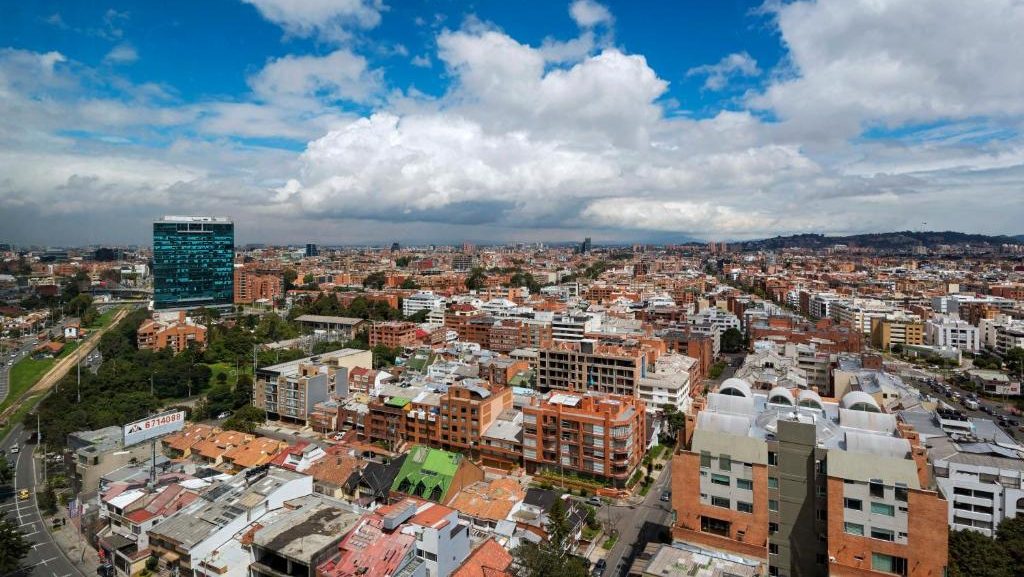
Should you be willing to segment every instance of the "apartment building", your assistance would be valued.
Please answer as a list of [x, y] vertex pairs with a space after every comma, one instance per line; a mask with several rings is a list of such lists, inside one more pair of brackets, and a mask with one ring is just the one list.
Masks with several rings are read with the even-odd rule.
[[234, 276], [233, 299], [235, 304], [252, 304], [256, 302], [266, 302], [271, 304], [284, 297], [284, 289], [283, 272], [274, 270], [263, 270], [249, 266], [236, 264], [234, 270]]
[[431, 291], [423, 291], [407, 297], [402, 300], [402, 311], [404, 316], [409, 317], [421, 311], [430, 311], [444, 308], [445, 304], [444, 297], [437, 295]]
[[770, 576], [820, 575], [944, 575], [948, 532], [934, 529], [946, 517], [946, 500], [929, 487], [924, 448], [916, 431], [897, 422], [896, 416], [882, 412], [874, 397], [858, 390], [847, 394], [839, 402], [823, 398], [813, 391], [778, 387], [766, 393], [754, 392], [745, 380], [731, 378], [706, 398], [706, 406], [698, 407], [692, 436], [681, 447], [673, 460], [672, 497], [677, 516], [672, 533], [675, 540], [768, 562]]
[[169, 312], [156, 312], [153, 318], [148, 319], [141, 324], [137, 330], [137, 345], [139, 349], [158, 350], [170, 348], [177, 354], [192, 346], [196, 346], [201, 349], [205, 347], [207, 328], [188, 317], [184, 311]]
[[537, 385], [542, 390], [593, 391], [635, 397], [638, 381], [645, 375], [648, 363], [648, 354], [640, 344], [631, 345], [605, 344], [593, 339], [587, 339], [574, 342], [564, 342], [539, 351]]
[[777, 343], [790, 343], [812, 345], [820, 352], [829, 353], [858, 353], [862, 351], [864, 338], [862, 333], [845, 326], [837, 325], [832, 319], [824, 318], [812, 323], [795, 316], [769, 316], [768, 318], [756, 320], [750, 324], [749, 330], [752, 341], [763, 340], [770, 340]]
[[960, 411], [939, 409], [933, 412], [919, 406], [900, 412], [900, 419], [909, 423], [926, 439], [929, 447], [928, 456], [938, 489], [945, 497], [948, 505], [947, 519], [950, 529], [960, 530], [969, 529], [994, 538], [997, 526], [1005, 519], [1024, 515], [1024, 458], [1019, 451], [1011, 449], [1016, 443], [991, 420], [969, 416]]
[[981, 350], [980, 330], [964, 320], [944, 315], [934, 315], [925, 322], [925, 344], [937, 347], [952, 347], [968, 353], [975, 353]]
[[334, 393], [347, 394], [348, 372], [358, 366], [364, 367], [372, 365], [372, 353], [357, 349], [340, 349], [319, 355], [259, 368], [255, 374], [253, 405], [267, 411], [268, 418], [307, 425], [316, 404], [327, 401]]
[[494, 385], [482, 380], [466, 379], [448, 387], [446, 391], [441, 395], [439, 405], [439, 423], [441, 448], [475, 456], [480, 446], [483, 433], [493, 425], [502, 412], [512, 408], [512, 388]]
[[648, 372], [640, 378], [636, 391], [638, 397], [646, 403], [648, 412], [657, 412], [662, 410], [664, 406], [669, 405], [673, 406], [680, 412], [688, 412], [691, 401], [691, 387], [699, 381], [697, 374], [699, 367], [697, 359], [683, 355], [674, 354], [660, 355], [655, 364], [653, 372]]
[[345, 342], [351, 340], [370, 323], [364, 319], [348, 317], [306, 314], [298, 317], [294, 320], [302, 327], [320, 334], [329, 341]]
[[992, 319], [982, 319], [979, 324], [979, 330], [981, 334], [982, 343], [984, 347], [1001, 355], [1005, 354], [1014, 348], [1024, 348], [1024, 322], [1013, 319], [1007, 315], [1001, 314]]
[[894, 308], [878, 300], [870, 299], [852, 299], [839, 301], [831, 310], [831, 316], [842, 324], [845, 324], [868, 335], [872, 334], [872, 319], [883, 318], [896, 312]]
[[645, 451], [646, 431], [646, 403], [636, 397], [597, 393], [575, 394], [553, 392], [532, 399], [531, 404], [523, 407], [523, 441], [524, 463], [528, 472], [547, 471], [560, 472], [571, 471], [600, 479], [621, 488], [640, 464]]
[[888, 314], [883, 317], [871, 317], [871, 340], [874, 347], [884, 350], [888, 350], [894, 345], [920, 345], [924, 343], [924, 325], [918, 317], [904, 314]]
[[387, 321], [375, 323], [369, 328], [369, 345], [371, 348], [379, 345], [383, 345], [392, 348], [416, 346], [418, 344], [417, 331], [417, 327], [414, 323], [399, 321]]

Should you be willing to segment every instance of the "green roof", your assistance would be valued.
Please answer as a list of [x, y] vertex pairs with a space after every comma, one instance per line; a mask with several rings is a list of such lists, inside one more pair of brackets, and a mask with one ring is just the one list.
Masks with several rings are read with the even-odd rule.
[[385, 405], [400, 408], [405, 406], [411, 403], [411, 399], [404, 397], [400, 397], [396, 396], [391, 398], [385, 402]]
[[392, 485], [392, 490], [420, 497], [425, 499], [437, 501], [444, 499], [463, 457], [459, 454], [417, 445], [411, 449]]

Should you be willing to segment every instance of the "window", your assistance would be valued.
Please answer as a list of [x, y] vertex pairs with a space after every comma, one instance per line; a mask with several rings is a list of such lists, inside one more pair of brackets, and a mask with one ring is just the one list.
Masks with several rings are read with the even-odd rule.
[[817, 509], [816, 512], [816, 519], [820, 521], [826, 521], [827, 519], [827, 509]]
[[908, 490], [907, 486], [900, 483], [897, 483], [895, 487], [895, 500], [903, 502], [907, 502], [908, 498]]
[[701, 451], [700, 456], [700, 468], [710, 468], [711, 457], [710, 453], [705, 451]]
[[746, 479], [737, 479], [736, 486], [740, 489], [748, 490], [752, 490], [753, 486], [752, 485], [752, 480]]
[[715, 496], [711, 496], [711, 505], [724, 508], [730, 508], [731, 504], [730, 499]]
[[881, 481], [876, 479], [871, 479], [869, 485], [869, 491], [871, 496], [877, 498], [884, 498], [885, 493], [884, 486]]
[[753, 507], [752, 503], [743, 502], [741, 501], [737, 501], [737, 511], [745, 513], [753, 513]]
[[723, 471], [731, 471], [731, 457], [725, 454], [721, 454], [719, 458], [719, 469]]
[[729, 536], [731, 524], [730, 522], [710, 517], [701, 516], [701, 532], [710, 533], [722, 536]]
[[769, 451], [768, 454], [768, 465], [772, 466], [776, 466], [777, 464], [777, 453], [773, 451]]
[[769, 522], [769, 533], [772, 534], [777, 533], [779, 529], [779, 524], [775, 522]]
[[768, 477], [768, 488], [771, 489], [777, 489], [779, 485], [779, 481], [777, 477]]
[[730, 477], [726, 475], [716, 474], [712, 473], [711, 476], [711, 483], [724, 486], [730, 486]]
[[858, 499], [846, 498], [844, 500], [844, 506], [846, 509], [857, 510], [859, 511], [862, 510], [862, 501]]
[[872, 557], [871, 562], [872, 570], [890, 573], [898, 575], [907, 575], [907, 562], [905, 558], [888, 555], [880, 553], [872, 553]]
[[844, 525], [844, 532], [850, 534], [860, 536], [864, 536], [864, 526], [860, 524], [845, 522]]
[[895, 535], [893, 531], [887, 529], [881, 528], [872, 527], [870, 535], [872, 538], [877, 539], [888, 541], [895, 541]]
[[777, 543], [769, 543], [769, 553], [773, 555], [777, 555], [779, 552], [779, 547]]
[[871, 502], [871, 513], [889, 516], [894, 516], [894, 506], [883, 503], [875, 502]]
[[773, 499], [769, 499], [768, 502], [768, 507], [769, 511], [777, 512], [779, 509], [779, 505], [778, 501]]

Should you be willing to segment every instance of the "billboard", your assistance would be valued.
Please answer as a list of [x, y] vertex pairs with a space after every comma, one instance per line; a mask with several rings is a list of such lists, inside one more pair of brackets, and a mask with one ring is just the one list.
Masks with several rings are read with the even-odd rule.
[[123, 438], [125, 447], [163, 435], [182, 430], [185, 422], [185, 411], [169, 411], [127, 424], [123, 426]]

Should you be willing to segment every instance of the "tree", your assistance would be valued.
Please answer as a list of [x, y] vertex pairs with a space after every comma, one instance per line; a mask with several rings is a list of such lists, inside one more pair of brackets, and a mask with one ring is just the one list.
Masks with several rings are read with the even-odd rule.
[[1024, 348], [1014, 347], [1006, 353], [1004, 358], [1007, 366], [1007, 371], [1012, 375], [1019, 377], [1024, 375]]
[[423, 309], [407, 317], [407, 320], [417, 323], [422, 323], [426, 322], [428, 316], [431, 311], [426, 309]]
[[303, 280], [303, 284], [309, 286], [314, 284], [315, 280], [315, 276], [312, 273], [308, 273], [304, 275]]
[[67, 314], [79, 317], [91, 306], [93, 300], [91, 296], [87, 294], [79, 294], [68, 301], [65, 307], [65, 311]]
[[1002, 545], [980, 533], [972, 530], [950, 530], [949, 535], [949, 577], [1010, 577], [1016, 574], [1011, 568], [1010, 559]]
[[410, 256], [402, 256], [395, 259], [395, 265], [399, 268], [403, 268], [407, 266], [412, 260]]
[[1015, 575], [1020, 575], [1024, 574], [1024, 517], [1018, 516], [1013, 518], [1004, 518], [997, 528], [996, 536], [996, 540], [1004, 549], [1008, 555]]
[[234, 414], [223, 423], [223, 429], [228, 430], [233, 430], [248, 433], [253, 433], [258, 425], [262, 424], [266, 419], [266, 412], [262, 409], [250, 405], [238, 409]]
[[474, 267], [470, 272], [465, 281], [465, 285], [468, 290], [482, 290], [486, 285], [487, 275], [482, 267]]
[[372, 348], [373, 368], [378, 369], [393, 365], [396, 359], [402, 352], [402, 347], [397, 347], [393, 348], [380, 344]]
[[286, 268], [283, 272], [284, 290], [286, 292], [294, 288], [294, 282], [297, 278], [298, 274], [296, 270], [292, 268]]
[[527, 542], [513, 550], [514, 572], [518, 577], [546, 577], [556, 575], [560, 577], [587, 577], [587, 567], [584, 559], [568, 554], [565, 550], [569, 527], [564, 502], [560, 497], [555, 502], [548, 514], [549, 519], [546, 527], [548, 534], [548, 540], [541, 544]]
[[0, 520], [0, 575], [6, 575], [14, 572], [21, 568], [21, 562], [31, 550], [32, 545], [25, 537], [24, 533], [18, 530], [17, 525], [9, 520], [5, 515]]
[[721, 351], [728, 353], [737, 353], [742, 351], [745, 345], [743, 335], [738, 329], [731, 327], [721, 334]]
[[383, 289], [387, 282], [387, 278], [384, 272], [378, 271], [370, 274], [365, 277], [362, 283], [364, 287], [378, 290]]
[[247, 373], [238, 376], [238, 380], [233, 389], [233, 408], [237, 409], [251, 404], [253, 395], [253, 378]]
[[409, 277], [404, 280], [400, 286], [401, 289], [415, 290], [420, 288], [420, 286], [417, 282], [413, 277]]
[[14, 477], [14, 472], [11, 467], [9, 462], [5, 459], [0, 459], [0, 486], [6, 485], [13, 481]]

